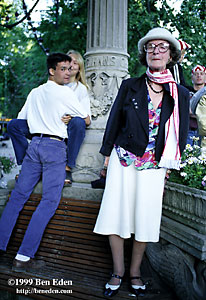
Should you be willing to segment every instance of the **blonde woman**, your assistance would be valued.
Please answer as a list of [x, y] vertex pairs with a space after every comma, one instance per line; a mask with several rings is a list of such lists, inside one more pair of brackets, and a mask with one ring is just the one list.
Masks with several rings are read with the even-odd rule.
[[67, 130], [68, 134], [67, 155], [66, 177], [65, 184], [72, 184], [72, 178], [71, 171], [74, 166], [75, 168], [76, 159], [78, 155], [80, 148], [85, 136], [85, 132], [86, 126], [90, 125], [90, 118], [91, 114], [90, 107], [90, 102], [88, 92], [88, 88], [86, 83], [84, 65], [84, 61], [81, 55], [78, 51], [70, 50], [66, 53], [72, 58], [69, 82], [67, 86], [71, 88], [77, 96], [79, 101], [88, 114], [89, 118], [85, 120], [79, 117], [70, 118], [72, 116], [65, 116], [62, 120], [68, 125]]

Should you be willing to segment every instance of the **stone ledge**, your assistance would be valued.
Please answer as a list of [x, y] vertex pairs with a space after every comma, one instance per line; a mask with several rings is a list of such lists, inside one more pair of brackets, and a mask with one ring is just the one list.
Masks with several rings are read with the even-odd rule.
[[203, 234], [201, 234], [195, 230], [184, 225], [176, 221], [169, 219], [168, 217], [162, 216], [161, 230], [160, 235], [163, 239], [175, 245], [179, 248], [190, 254], [195, 257], [196, 257], [201, 260], [205, 260], [206, 258], [206, 236]]
[[163, 207], [162, 213], [163, 215], [168, 217], [169, 218], [185, 225], [193, 229], [202, 234], [206, 234], [206, 220], [193, 215], [186, 212], [182, 210], [176, 209], [170, 206], [168, 206], [164, 204]]
[[[69, 198], [77, 199], [82, 200], [86, 200], [101, 201], [104, 189], [93, 189], [91, 186], [91, 184], [85, 183], [80, 183], [74, 182], [71, 187], [64, 187], [62, 191], [62, 197]], [[39, 182], [35, 187], [33, 191], [33, 193], [38, 194], [42, 194], [42, 182]], [[14, 188], [15, 184], [15, 180], [10, 180], [8, 183], [8, 188], [10, 191]]]

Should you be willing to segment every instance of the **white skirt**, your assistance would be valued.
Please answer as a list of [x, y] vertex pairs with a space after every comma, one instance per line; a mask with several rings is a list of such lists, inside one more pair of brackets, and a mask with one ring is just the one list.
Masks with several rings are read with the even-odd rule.
[[115, 149], [113, 150], [110, 157], [105, 188], [99, 213], [95, 225], [94, 232], [99, 234], [108, 235], [114, 234], [124, 238], [130, 238], [133, 233], [136, 241], [147, 242], [158, 242], [159, 238], [160, 227], [162, 208], [162, 201], [166, 169], [162, 168], [158, 169], [151, 169], [139, 171], [135, 168], [133, 162], [128, 168], [121, 165]]

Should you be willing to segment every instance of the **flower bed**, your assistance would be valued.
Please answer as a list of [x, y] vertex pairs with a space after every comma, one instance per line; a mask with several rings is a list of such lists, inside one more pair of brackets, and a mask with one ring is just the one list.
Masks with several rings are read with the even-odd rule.
[[180, 168], [180, 170], [172, 170], [170, 173], [168, 181], [185, 185], [189, 187], [195, 188], [203, 190], [206, 189], [206, 153], [201, 151], [201, 149], [197, 144], [198, 138], [193, 138], [194, 140], [194, 145], [187, 144], [182, 156]]

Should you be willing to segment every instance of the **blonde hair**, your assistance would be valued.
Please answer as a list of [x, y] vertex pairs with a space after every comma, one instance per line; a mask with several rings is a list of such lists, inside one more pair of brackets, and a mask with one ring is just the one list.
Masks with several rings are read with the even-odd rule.
[[82, 55], [77, 51], [73, 50], [69, 50], [67, 53], [67, 55], [73, 54], [74, 55], [77, 62], [79, 66], [79, 71], [76, 75], [76, 78], [78, 84], [78, 80], [79, 81], [88, 88], [88, 86], [86, 82], [85, 71], [84, 65], [84, 61]]

